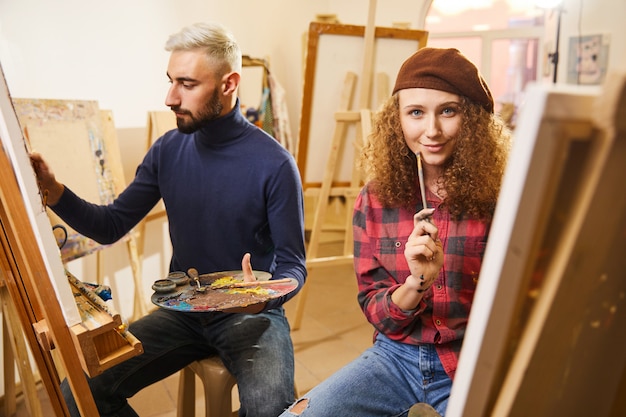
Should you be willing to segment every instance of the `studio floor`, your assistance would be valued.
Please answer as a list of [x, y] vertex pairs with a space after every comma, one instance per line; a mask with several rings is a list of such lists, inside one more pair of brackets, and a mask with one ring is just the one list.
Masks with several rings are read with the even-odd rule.
[[[295, 377], [298, 394], [302, 395], [354, 358], [371, 345], [373, 329], [366, 321], [357, 303], [356, 296], [357, 290], [352, 263], [334, 267], [322, 266], [310, 269], [307, 283], [308, 293], [305, 302], [305, 307], [300, 329], [292, 331], [295, 354]], [[176, 417], [178, 381], [179, 373], [146, 388], [129, 400], [138, 414], [143, 417]], [[326, 234], [320, 247], [319, 257], [341, 254], [342, 242], [334, 238], [332, 234]], [[197, 379], [196, 384], [196, 416], [204, 416], [204, 402], [201, 384]], [[297, 297], [285, 305], [287, 316], [293, 327], [297, 301]], [[16, 416], [30, 416], [22, 402]], [[233, 408], [237, 408], [238, 402], [235, 389], [233, 395]], [[46, 398], [42, 398], [42, 407], [46, 408]], [[54, 416], [50, 411], [45, 417]]]

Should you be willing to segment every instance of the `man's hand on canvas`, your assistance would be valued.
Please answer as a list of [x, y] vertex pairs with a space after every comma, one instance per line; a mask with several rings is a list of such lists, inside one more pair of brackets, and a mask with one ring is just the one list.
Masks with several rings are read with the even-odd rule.
[[44, 205], [53, 206], [58, 202], [62, 195], [64, 190], [64, 185], [57, 181], [53, 172], [47, 163], [39, 153], [34, 152], [29, 155], [32, 166], [37, 178], [38, 184], [44, 200]]

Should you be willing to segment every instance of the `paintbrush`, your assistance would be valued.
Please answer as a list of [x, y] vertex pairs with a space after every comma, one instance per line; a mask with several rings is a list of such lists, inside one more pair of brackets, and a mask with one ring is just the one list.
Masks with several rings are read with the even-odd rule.
[[195, 268], [189, 268], [187, 272], [187, 274], [190, 278], [194, 280], [197, 286], [196, 291], [203, 292], [204, 290], [204, 286], [203, 288], [200, 284], [198, 272]]
[[[423, 169], [422, 165], [420, 152], [416, 152], [418, 175], [419, 184], [420, 188], [421, 198], [423, 209], [427, 209], [428, 207], [426, 196], [426, 191], [424, 177]], [[424, 220], [430, 221], [430, 215], [424, 218]]]
[[212, 289], [238, 288], [251, 287], [263, 285], [270, 285], [275, 284], [288, 283], [292, 282], [292, 278], [283, 278], [285, 279], [269, 280], [258, 281], [244, 282], [246, 281], [232, 283], [221, 285], [214, 286], [210, 285], [211, 290]]

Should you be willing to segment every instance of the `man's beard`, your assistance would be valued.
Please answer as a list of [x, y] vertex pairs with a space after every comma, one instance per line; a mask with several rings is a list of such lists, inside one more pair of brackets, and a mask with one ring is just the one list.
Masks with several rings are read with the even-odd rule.
[[[223, 106], [219, 99], [219, 94], [217, 89], [215, 89], [208, 102], [204, 108], [195, 116], [189, 111], [185, 111], [190, 118], [189, 120], [177, 117], [177, 126], [179, 131], [186, 134], [194, 132], [201, 128], [204, 123], [218, 118], [223, 110]], [[178, 108], [179, 111], [183, 109]]]

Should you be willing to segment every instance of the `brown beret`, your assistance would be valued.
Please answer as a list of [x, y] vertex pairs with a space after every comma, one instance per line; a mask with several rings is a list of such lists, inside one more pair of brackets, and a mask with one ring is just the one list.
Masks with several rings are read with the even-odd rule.
[[485, 81], [480, 74], [476, 66], [455, 48], [448, 49], [425, 47], [420, 49], [405, 61], [400, 68], [392, 94], [400, 90], [410, 88], [425, 88], [439, 90], [466, 97], [471, 101], [481, 106], [492, 114], [494, 110], [494, 103], [492, 95]]

